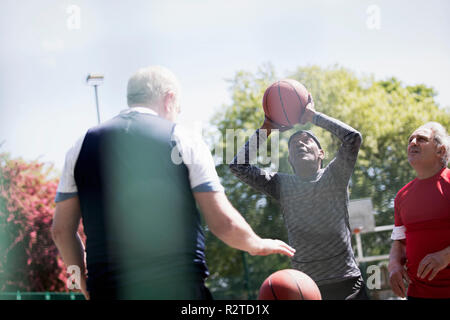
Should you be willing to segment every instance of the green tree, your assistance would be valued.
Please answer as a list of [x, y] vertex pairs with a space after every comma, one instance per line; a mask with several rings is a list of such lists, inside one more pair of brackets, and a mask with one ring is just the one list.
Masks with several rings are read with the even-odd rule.
[[[448, 109], [440, 108], [434, 99], [436, 92], [424, 84], [409, 86], [394, 78], [376, 82], [373, 76], [358, 76], [350, 70], [336, 65], [325, 69], [315, 66], [301, 67], [284, 77], [299, 80], [312, 94], [315, 102], [316, 110], [341, 120], [363, 133], [363, 142], [350, 186], [350, 199], [371, 197], [376, 212], [376, 225], [393, 224], [393, 201], [398, 190], [415, 176], [407, 161], [406, 150], [408, 137], [416, 128], [428, 121], [438, 121], [445, 127], [450, 127], [450, 113]], [[238, 298], [256, 297], [259, 286], [268, 275], [276, 270], [290, 267], [289, 259], [280, 256], [258, 257], [245, 256], [249, 274], [249, 283], [245, 283], [243, 260], [243, 254], [227, 247], [209, 233], [207, 233], [207, 256], [212, 273], [208, 284], [217, 297]], [[221, 137], [226, 137], [226, 129], [245, 129], [252, 132], [261, 126], [264, 116], [261, 104], [265, 88], [278, 78], [272, 65], [268, 64], [261, 67], [256, 74], [239, 70], [230, 82], [232, 102], [213, 117], [212, 124], [218, 129], [220, 138], [209, 141], [216, 146], [220, 144], [228, 151]], [[241, 182], [230, 173], [224, 154], [215, 154], [221, 163], [216, 167], [231, 202], [244, 216], [258, 234], [264, 237], [280, 238], [286, 241], [287, 237], [283, 220], [276, 202]], [[385, 233], [363, 234], [364, 255], [375, 255], [388, 253], [390, 245], [389, 234]], [[333, 158], [340, 144], [339, 140], [324, 130], [309, 124], [303, 127], [313, 130], [317, 134], [326, 153], [325, 165]], [[279, 172], [293, 172], [287, 161], [287, 138], [299, 128], [298, 126], [281, 134]], [[250, 288], [249, 294], [245, 289]]]

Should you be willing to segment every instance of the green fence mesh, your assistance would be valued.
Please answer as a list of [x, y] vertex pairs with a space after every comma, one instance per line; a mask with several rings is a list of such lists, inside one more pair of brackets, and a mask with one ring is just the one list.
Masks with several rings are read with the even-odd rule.
[[0, 300], [85, 300], [83, 294], [79, 293], [71, 292], [67, 293], [53, 292], [22, 292], [19, 291], [15, 292], [0, 292]]

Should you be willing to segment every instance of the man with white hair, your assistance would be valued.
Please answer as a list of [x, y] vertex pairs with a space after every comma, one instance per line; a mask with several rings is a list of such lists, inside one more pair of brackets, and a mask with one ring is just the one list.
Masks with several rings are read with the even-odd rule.
[[[99, 299], [210, 299], [211, 295], [203, 283], [208, 274], [205, 255], [205, 240], [197, 203], [210, 230], [229, 246], [246, 251], [253, 255], [283, 254], [291, 257], [295, 250], [280, 240], [262, 239], [256, 235], [244, 219], [228, 200], [220, 183], [211, 154], [203, 140], [189, 138], [180, 126], [174, 123], [180, 111], [180, 88], [176, 77], [166, 68], [155, 66], [140, 70], [129, 79], [127, 93], [129, 108], [110, 120], [90, 129], [67, 153], [64, 168], [55, 199], [56, 207], [52, 229], [53, 238], [66, 265], [78, 266], [81, 271], [79, 284], [86, 298]], [[83, 244], [77, 232], [81, 217], [87, 238], [86, 245], [86, 266]], [[172, 159], [174, 149], [181, 154], [182, 164], [176, 164]], [[86, 269], [88, 273], [86, 284]]]
[[450, 153], [450, 139], [443, 126], [435, 122], [429, 122], [415, 130], [409, 138], [407, 151], [409, 163], [416, 172], [417, 177], [402, 188], [397, 194], [395, 200], [395, 226], [391, 237], [393, 241], [389, 260], [390, 285], [396, 295], [410, 299], [450, 299], [450, 171], [447, 167]]

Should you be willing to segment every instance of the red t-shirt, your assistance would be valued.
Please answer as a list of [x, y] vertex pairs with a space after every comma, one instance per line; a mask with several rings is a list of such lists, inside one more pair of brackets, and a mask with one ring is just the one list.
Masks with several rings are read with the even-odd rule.
[[416, 277], [419, 264], [426, 255], [442, 250], [450, 246], [450, 172], [449, 168], [443, 168], [434, 176], [423, 180], [415, 179], [410, 182], [399, 191], [395, 199], [395, 226], [405, 226], [406, 244], [407, 268], [411, 283], [408, 288], [408, 296], [423, 298], [450, 298], [450, 265], [440, 271], [432, 281], [427, 280], [430, 273], [423, 279]]

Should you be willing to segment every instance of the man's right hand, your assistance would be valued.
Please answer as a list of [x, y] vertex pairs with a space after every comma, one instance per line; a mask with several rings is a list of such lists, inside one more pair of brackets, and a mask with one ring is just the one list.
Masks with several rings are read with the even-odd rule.
[[229, 246], [249, 253], [252, 255], [259, 255], [282, 254], [292, 258], [296, 250], [287, 244], [280, 240], [267, 239], [263, 239], [256, 235], [253, 230], [243, 217], [232, 205], [226, 196], [224, 192], [194, 192], [194, 196], [205, 218], [206, 223], [213, 234]]
[[406, 270], [404, 266], [400, 264], [396, 264], [394, 265], [390, 265], [389, 268], [389, 280], [392, 291], [398, 296], [404, 298], [405, 298], [407, 293], [407, 289], [405, 285], [405, 282], [409, 284], [410, 280]]
[[90, 296], [88, 291], [87, 290], [87, 286], [86, 281], [87, 283], [87, 279], [86, 275], [82, 275], [80, 283], [81, 289], [81, 291], [84, 296], [86, 300], [90, 300]]

